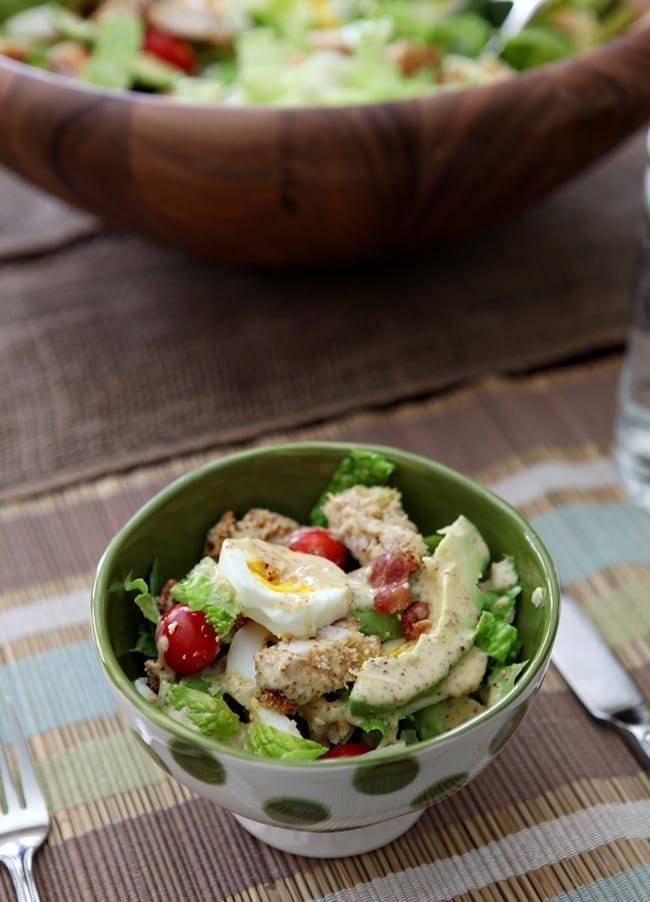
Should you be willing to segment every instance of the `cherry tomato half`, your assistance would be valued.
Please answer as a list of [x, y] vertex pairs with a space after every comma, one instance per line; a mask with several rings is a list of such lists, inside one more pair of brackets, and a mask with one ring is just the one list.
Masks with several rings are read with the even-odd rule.
[[146, 33], [143, 45], [143, 49], [168, 64], [189, 73], [195, 70], [196, 63], [195, 54], [190, 44], [186, 40], [150, 27]]
[[344, 569], [347, 557], [347, 550], [344, 544], [327, 529], [320, 527], [301, 527], [290, 534], [286, 541], [287, 547], [291, 550], [316, 555], [328, 559]]
[[371, 747], [359, 742], [350, 742], [330, 748], [325, 754], [321, 756], [321, 759], [328, 759], [351, 756], [356, 756], [364, 754], [372, 750]]
[[180, 675], [190, 675], [198, 673], [214, 660], [219, 650], [220, 643], [214, 629], [207, 621], [202, 611], [191, 610], [188, 605], [178, 604], [171, 607], [161, 618], [156, 628], [156, 644], [167, 666]]

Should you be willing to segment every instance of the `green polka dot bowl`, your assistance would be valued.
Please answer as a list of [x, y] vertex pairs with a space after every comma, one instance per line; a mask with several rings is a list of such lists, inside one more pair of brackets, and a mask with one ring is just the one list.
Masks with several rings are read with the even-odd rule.
[[[180, 478], [145, 504], [116, 535], [100, 561], [92, 595], [92, 622], [96, 650], [116, 696], [121, 717], [163, 769], [189, 789], [232, 812], [238, 822], [260, 840], [285, 851], [315, 857], [339, 857], [370, 851], [395, 839], [413, 825], [427, 806], [435, 805], [463, 787], [487, 765], [519, 727], [547, 669], [559, 613], [559, 588], [550, 555], [530, 525], [509, 505], [467, 477], [433, 460], [397, 449], [367, 445], [321, 442], [274, 445], [225, 456]], [[123, 587], [126, 574], [146, 574], [157, 558], [164, 576], [183, 576], [200, 557], [206, 531], [225, 510], [232, 509], [240, 516], [251, 507], [269, 507], [303, 522], [340, 459], [353, 447], [364, 447], [384, 454], [398, 464], [391, 480], [402, 492], [405, 509], [425, 535], [463, 514], [477, 525], [495, 556], [514, 554], [524, 590], [516, 621], [528, 666], [505, 698], [470, 721], [428, 741], [371, 752], [363, 756], [322, 761], [293, 762], [257, 757], [205, 736], [166, 715], [138, 692], [133, 680], [142, 674], [142, 656], [132, 653], [140, 614]], [[532, 591], [542, 586], [544, 604], [532, 604]]]

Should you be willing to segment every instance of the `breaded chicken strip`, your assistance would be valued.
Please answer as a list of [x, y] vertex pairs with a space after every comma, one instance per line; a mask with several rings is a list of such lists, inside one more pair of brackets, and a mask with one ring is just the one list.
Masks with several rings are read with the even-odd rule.
[[358, 620], [347, 619], [319, 629], [314, 639], [281, 642], [262, 649], [256, 655], [256, 681], [260, 689], [272, 690], [301, 705], [316, 697], [341, 688], [354, 679], [363, 661], [380, 653], [380, 642], [377, 636], [365, 635], [358, 631]]
[[389, 487], [367, 487], [359, 485], [329, 497], [323, 508], [330, 529], [337, 534], [360, 564], [365, 565], [371, 563], [383, 553], [388, 553], [411, 559], [418, 563], [426, 551], [426, 546], [415, 525], [409, 520], [402, 506], [401, 494], [397, 489]]

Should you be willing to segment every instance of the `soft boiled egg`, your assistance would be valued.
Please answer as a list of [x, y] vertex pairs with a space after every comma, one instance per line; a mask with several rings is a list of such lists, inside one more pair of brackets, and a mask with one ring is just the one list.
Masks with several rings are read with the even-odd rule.
[[231, 584], [235, 592], [237, 604], [241, 612], [279, 637], [307, 638], [313, 636], [319, 628], [343, 617], [348, 613], [351, 597], [345, 573], [335, 564], [324, 558], [295, 551], [254, 538], [225, 539], [219, 558], [219, 571]]

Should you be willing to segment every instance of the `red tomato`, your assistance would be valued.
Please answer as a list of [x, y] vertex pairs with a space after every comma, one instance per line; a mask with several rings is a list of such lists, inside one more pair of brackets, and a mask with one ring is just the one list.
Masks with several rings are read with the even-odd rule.
[[202, 611], [193, 611], [185, 603], [172, 606], [161, 618], [156, 629], [156, 644], [163, 657], [166, 665], [180, 675], [189, 675], [198, 673], [211, 663], [219, 651], [220, 643], [214, 629], [207, 621]]
[[358, 742], [349, 742], [341, 745], [330, 748], [324, 755], [322, 755], [320, 760], [351, 756], [356, 756], [364, 754], [372, 750], [370, 747]]
[[160, 59], [166, 63], [184, 71], [190, 73], [195, 70], [196, 61], [194, 52], [190, 44], [185, 40], [150, 27], [146, 33], [143, 46], [144, 50]]
[[290, 550], [316, 555], [327, 559], [344, 568], [347, 557], [347, 550], [344, 544], [339, 540], [327, 529], [315, 526], [316, 527], [302, 527], [291, 533], [285, 543]]

